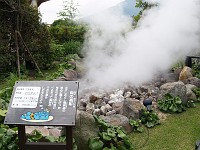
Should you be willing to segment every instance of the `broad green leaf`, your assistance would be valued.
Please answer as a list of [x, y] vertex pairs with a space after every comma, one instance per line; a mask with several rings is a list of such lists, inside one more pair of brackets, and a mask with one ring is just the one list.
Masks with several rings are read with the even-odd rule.
[[5, 117], [6, 116], [7, 110], [4, 110], [0, 109], [0, 116], [1, 116]]
[[154, 126], [155, 125], [151, 122], [147, 122], [146, 124], [147, 128], [148, 126], [149, 128]]
[[52, 142], [52, 143], [56, 142], [57, 138], [53, 136], [46, 136], [45, 138], [48, 142]]
[[175, 97], [175, 103], [177, 104], [181, 104], [182, 102], [180, 98], [181, 97]]
[[114, 129], [110, 128], [107, 129], [107, 133], [111, 138], [112, 136], [112, 138], [116, 136], [116, 131]]
[[109, 133], [103, 132], [102, 135], [103, 139], [107, 141], [110, 141], [112, 138], [107, 134]]
[[122, 131], [123, 130], [117, 129], [118, 137], [123, 138], [121, 139], [126, 139], [127, 137], [127, 135]]
[[104, 143], [97, 137], [95, 138], [90, 138], [89, 141], [89, 148], [92, 150], [102, 150]]

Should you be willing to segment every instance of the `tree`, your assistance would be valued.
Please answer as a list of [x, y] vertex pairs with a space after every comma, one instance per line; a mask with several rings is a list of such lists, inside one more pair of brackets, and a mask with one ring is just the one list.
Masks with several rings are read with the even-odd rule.
[[[17, 51], [17, 46], [19, 51], [19, 62], [21, 65], [25, 65], [27, 61], [33, 64], [33, 60], [30, 55], [27, 51], [27, 46], [30, 51], [38, 65], [41, 67], [45, 68], [46, 64], [50, 63], [51, 52], [50, 51], [50, 36], [46, 25], [41, 22], [40, 16], [36, 10], [30, 7], [28, 0], [0, 0], [0, 44], [0, 67], [1, 72], [5, 72], [16, 71], [17, 64], [16, 66], [17, 59], [16, 55]], [[16, 32], [21, 34], [22, 39], [19, 38], [19, 34], [17, 37], [20, 39], [16, 40]], [[26, 45], [25, 47], [24, 42]]]
[[134, 16], [134, 20], [136, 24], [137, 24], [137, 23], [140, 19], [143, 14], [144, 11], [151, 8], [158, 5], [155, 3], [156, 4], [146, 2], [145, 0], [136, 0], [136, 5], [135, 6], [136, 8], [140, 8], [141, 9], [139, 13], [137, 14], [139, 15]]
[[63, 2], [66, 3], [64, 6], [63, 10], [59, 12], [59, 16], [63, 18], [62, 19], [66, 20], [67, 19], [74, 20], [75, 18], [76, 16], [77, 18], [78, 11], [77, 6], [78, 8], [78, 4], [76, 4], [72, 1], [74, 0], [70, 0], [70, 2], [66, 1]]

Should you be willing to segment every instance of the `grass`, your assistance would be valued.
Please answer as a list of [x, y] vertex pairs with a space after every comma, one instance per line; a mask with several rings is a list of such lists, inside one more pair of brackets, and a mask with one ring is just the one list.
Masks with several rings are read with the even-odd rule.
[[168, 116], [167, 120], [160, 125], [156, 126], [155, 127], [148, 130], [149, 132], [149, 137], [146, 129], [145, 132], [141, 133], [132, 133], [129, 135], [130, 137], [137, 149], [142, 150], [191, 150], [195, 149], [195, 142], [200, 139], [200, 103], [197, 103], [197, 106], [194, 108], [190, 108], [186, 111], [182, 113], [178, 114], [172, 114]]

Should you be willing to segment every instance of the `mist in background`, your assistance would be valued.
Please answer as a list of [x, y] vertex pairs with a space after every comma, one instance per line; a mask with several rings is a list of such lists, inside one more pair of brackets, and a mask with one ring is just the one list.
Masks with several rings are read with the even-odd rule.
[[[184, 59], [186, 55], [192, 54], [200, 49], [200, 0], [149, 0], [149, 2], [157, 2], [159, 6], [149, 10], [144, 13], [144, 17], [140, 20], [136, 29], [133, 29], [132, 24], [132, 18], [124, 15], [122, 9], [114, 10], [101, 9], [101, 13], [94, 15], [91, 19], [90, 29], [86, 36], [87, 39], [84, 46], [84, 52], [86, 53], [85, 60], [85, 65], [87, 68], [87, 72], [85, 78], [87, 85], [95, 86], [100, 88], [111, 87], [120, 87], [127, 83], [134, 85], [138, 85], [150, 80], [158, 73], [166, 71], [174, 63], [181, 59]], [[99, 6], [94, 4], [93, 5], [84, 6], [87, 11], [93, 11], [94, 8]]]

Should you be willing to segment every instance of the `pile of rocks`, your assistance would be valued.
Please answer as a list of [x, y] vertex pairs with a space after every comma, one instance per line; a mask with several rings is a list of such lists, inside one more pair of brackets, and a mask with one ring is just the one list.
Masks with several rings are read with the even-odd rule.
[[143, 102], [144, 99], [148, 98], [152, 99], [153, 103], [152, 107], [157, 111], [159, 116], [161, 120], [167, 116], [161, 112], [157, 108], [157, 100], [162, 98], [166, 93], [170, 93], [172, 95], [181, 97], [183, 103], [187, 103], [187, 100], [190, 99], [196, 100], [196, 96], [192, 91], [193, 88], [200, 87], [200, 79], [196, 78], [191, 75], [191, 70], [186, 67], [181, 70], [179, 69], [177, 70], [158, 77], [154, 80], [139, 87], [128, 86], [124, 88], [117, 89], [110, 92], [106, 92], [101, 90], [101, 92], [82, 91], [82, 93], [79, 97], [78, 105], [77, 122], [84, 119], [85, 124], [78, 124], [74, 130], [74, 136], [77, 140], [82, 142], [77, 142], [78, 146], [84, 147], [84, 149], [87, 149], [87, 141], [91, 136], [95, 136], [97, 133], [92, 131], [99, 129], [95, 125], [95, 123], [91, 129], [91, 125], [87, 125], [87, 123], [93, 123], [95, 122], [92, 115], [95, 114], [99, 116], [107, 122], [113, 125], [118, 125], [123, 127], [127, 132], [131, 132], [131, 128], [129, 124], [129, 118], [133, 118], [136, 119], [140, 117], [140, 111], [143, 107], [144, 109]]

